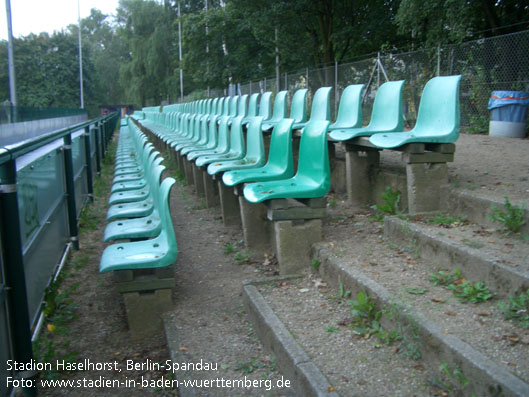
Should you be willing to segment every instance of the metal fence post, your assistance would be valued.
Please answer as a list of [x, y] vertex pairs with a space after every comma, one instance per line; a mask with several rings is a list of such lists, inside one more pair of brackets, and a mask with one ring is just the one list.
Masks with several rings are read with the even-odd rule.
[[100, 130], [101, 153], [101, 158], [104, 159], [105, 159], [106, 149], [106, 120], [102, 122]]
[[70, 235], [70, 239], [75, 250], [79, 250], [79, 245], [77, 221], [77, 215], [75, 199], [75, 190], [74, 177], [72, 153], [72, 144], [71, 133], [62, 138], [64, 142], [63, 151], [65, 171], [65, 177], [66, 193], [67, 205], [68, 219]]
[[440, 76], [441, 60], [441, 50], [440, 45], [438, 45], [437, 52], [437, 76]]
[[335, 79], [334, 84], [335, 98], [335, 102], [334, 106], [335, 118], [337, 114], [338, 103], [339, 99], [338, 88], [338, 63], [339, 62], [335, 61]]
[[85, 153], [85, 161], [87, 180], [87, 190], [89, 199], [92, 203], [94, 201], [93, 180], [92, 168], [91, 155], [91, 143], [90, 128], [91, 127], [87, 126], [83, 135], [84, 139]]
[[[4, 266], [9, 325], [14, 360], [23, 363], [29, 363], [33, 357], [25, 275], [23, 258], [21, 234], [16, 181], [16, 160], [10, 160], [0, 166], [0, 220], [0, 233], [2, 241], [2, 255]], [[32, 379], [37, 373], [25, 371], [14, 374], [20, 379]], [[28, 396], [37, 396], [37, 388], [25, 388], [24, 393]]]
[[100, 129], [100, 122], [98, 122], [97, 121], [94, 136], [95, 134], [95, 138], [96, 158], [96, 170], [98, 175], [100, 176], [101, 174], [101, 160], [100, 139], [99, 133]]

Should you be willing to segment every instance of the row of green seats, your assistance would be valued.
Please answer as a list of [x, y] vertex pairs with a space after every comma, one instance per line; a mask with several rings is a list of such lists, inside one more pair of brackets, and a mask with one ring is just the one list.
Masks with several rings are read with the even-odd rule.
[[[348, 86], [342, 93], [336, 121], [330, 124], [330, 99], [331, 87], [323, 87], [317, 90], [312, 103], [310, 119], [306, 117], [306, 89], [298, 90], [293, 96], [290, 117], [286, 118], [287, 91], [281, 91], [276, 95], [273, 114], [270, 114], [270, 93], [263, 94], [259, 111], [253, 111], [260, 117], [250, 117], [238, 103], [245, 102], [247, 96], [203, 100], [187, 104], [172, 105], [167, 109], [150, 112], [144, 109], [145, 119], [141, 123], [151, 130], [173, 150], [198, 166], [206, 168], [210, 175], [223, 173], [222, 179], [226, 185], [233, 186], [242, 183], [249, 183], [244, 189], [245, 198], [252, 203], [277, 198], [313, 198], [325, 196], [330, 186], [330, 176], [327, 141], [351, 141], [359, 137], [368, 136], [372, 145], [379, 148], [397, 148], [409, 143], [454, 143], [459, 136], [459, 90], [460, 76], [434, 77], [425, 85], [419, 108], [417, 122], [414, 128], [408, 132], [403, 131], [402, 97], [404, 81], [387, 82], [379, 87], [374, 101], [370, 124], [362, 128], [361, 102], [364, 85], [360, 84]], [[301, 129], [301, 137], [297, 172], [293, 176], [292, 153], [292, 133], [293, 129]], [[265, 165], [262, 131], [272, 132], [268, 161]], [[245, 145], [244, 126], [247, 126]]]
[[125, 125], [121, 125], [115, 163], [115, 173], [109, 201], [110, 206], [106, 217], [110, 222], [105, 229], [104, 241], [120, 241], [105, 248], [100, 261], [100, 272], [120, 270], [155, 268], [169, 266], [175, 262], [177, 255], [177, 246], [169, 206], [170, 191], [175, 182], [174, 178], [165, 178], [162, 183], [161, 176], [165, 168], [161, 163], [163, 159], [135, 124], [130, 121]]

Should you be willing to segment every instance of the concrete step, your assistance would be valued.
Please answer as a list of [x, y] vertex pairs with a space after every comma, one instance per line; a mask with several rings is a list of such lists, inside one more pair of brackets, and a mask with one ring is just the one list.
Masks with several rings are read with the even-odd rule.
[[[477, 241], [476, 228], [465, 230], [445, 229], [418, 222], [410, 221], [388, 216], [384, 220], [384, 235], [386, 239], [394, 244], [404, 244], [417, 255], [442, 268], [452, 269], [459, 269], [465, 274], [471, 275], [472, 279], [478, 281], [483, 281], [496, 292], [504, 296], [529, 289], [529, 254], [529, 243], [523, 241], [516, 237], [505, 238], [500, 234], [486, 230], [482, 231], [490, 235], [481, 242]], [[494, 245], [503, 247], [499, 250], [488, 247]], [[512, 249], [506, 248], [512, 245]]]
[[[490, 227], [498, 227], [502, 226], [489, 219], [492, 214], [491, 206], [495, 206], [500, 209], [504, 210], [505, 197], [500, 198], [477, 191], [470, 191], [458, 189], [448, 188], [443, 193], [444, 198], [441, 201], [441, 210], [457, 215], [464, 215], [470, 221], [474, 223]], [[520, 233], [529, 233], [529, 210], [525, 210], [525, 223], [520, 229]], [[520, 207], [529, 205], [529, 203], [513, 199], [508, 199], [512, 204]]]
[[[453, 368], [459, 368], [470, 383], [464, 394], [471, 393], [481, 396], [495, 395], [512, 396], [529, 396], [529, 384], [506, 369], [506, 365], [501, 365], [451, 333], [444, 325], [442, 327], [412, 303], [406, 303], [396, 292], [404, 286], [392, 286], [392, 293], [379, 282], [389, 273], [380, 273], [378, 282], [368, 275], [364, 268], [352, 265], [352, 258], [348, 256], [348, 252], [342, 253], [339, 248], [339, 244], [319, 243], [314, 246], [313, 252], [314, 256], [319, 262], [319, 273], [330, 285], [351, 291], [353, 296], [362, 290], [371, 298], [375, 300], [377, 310], [384, 310], [389, 307], [399, 315], [382, 317], [382, 325], [390, 329], [402, 329], [407, 327], [413, 329], [417, 334], [417, 339], [421, 344], [422, 363], [431, 368], [437, 368], [444, 363]], [[461, 320], [466, 321], [468, 316], [464, 316]], [[410, 274], [413, 282], [414, 275]], [[400, 271], [388, 269], [386, 271]], [[458, 321], [458, 317], [451, 321]]]

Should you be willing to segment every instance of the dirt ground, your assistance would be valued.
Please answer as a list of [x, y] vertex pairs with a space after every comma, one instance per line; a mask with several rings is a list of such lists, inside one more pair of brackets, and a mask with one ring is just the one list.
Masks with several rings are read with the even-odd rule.
[[[208, 209], [189, 187], [180, 182], [172, 189], [171, 208], [179, 252], [176, 268], [176, 285], [173, 298], [174, 308], [168, 315], [168, 323], [176, 329], [180, 354], [189, 363], [205, 362], [216, 364], [216, 370], [191, 372], [194, 380], [223, 379], [261, 381], [260, 386], [242, 389], [234, 387], [197, 388], [199, 396], [239, 396], [247, 395], [286, 396], [293, 395], [289, 388], [283, 387], [267, 390], [267, 379], [274, 385], [283, 377], [275, 364], [275, 358], [263, 350], [248, 319], [242, 302], [241, 287], [242, 280], [277, 275], [277, 267], [273, 256], [253, 258], [245, 251], [240, 228], [223, 227], [218, 208]], [[138, 342], [130, 341], [122, 298], [115, 290], [112, 275], [98, 273], [99, 258], [105, 245], [102, 241], [107, 197], [106, 193], [97, 198], [95, 203], [87, 209], [92, 230], [85, 226], [81, 235], [81, 250], [73, 253], [58, 292], [73, 290], [63, 301], [72, 320], [46, 324], [41, 333], [41, 357], [79, 362], [86, 359], [96, 362], [116, 362], [121, 371], [85, 371], [52, 373], [48, 376], [65, 380], [127, 380], [136, 382], [136, 387], [86, 387], [40, 388], [39, 393], [45, 396], [133, 396], [147, 394], [162, 396], [177, 396], [177, 391], [172, 388], [141, 386], [141, 380], [174, 379], [169, 371], [126, 370], [127, 363], [164, 362], [170, 358], [164, 336]], [[529, 140], [491, 138], [487, 136], [462, 134], [457, 144], [455, 162], [448, 167], [453, 188], [467, 189], [501, 198], [507, 193], [513, 202], [529, 201]], [[325, 225], [325, 239], [342, 248], [341, 255], [360, 256], [370, 254], [357, 252], [350, 246], [340, 246], [340, 233], [362, 233], [362, 218], [348, 213], [342, 222], [339, 216]], [[307, 340], [329, 340], [336, 348], [344, 336], [340, 332], [326, 331], [331, 327], [342, 328], [332, 321], [340, 322], [345, 314], [340, 312], [331, 315], [318, 326], [305, 326], [303, 333]], [[415, 395], [426, 393], [429, 374], [423, 376], [423, 368], [415, 363], [408, 363], [403, 368], [403, 374], [410, 371], [417, 374], [417, 381], [410, 386]], [[321, 285], [307, 295], [322, 305], [335, 307], [328, 301], [337, 291], [321, 291]], [[331, 364], [339, 382], [348, 383], [350, 377], [341, 366], [338, 358]], [[384, 166], [390, 166], [398, 161], [393, 152], [381, 155]], [[303, 300], [305, 296], [285, 285], [278, 292], [280, 297], [293, 293]], [[367, 379], [362, 375], [356, 385], [368, 390], [377, 380]], [[315, 282], [309, 278], [296, 287], [297, 291]], [[366, 355], [370, 350], [379, 352], [379, 347], [367, 346]], [[379, 269], [367, 265], [364, 270], [375, 271]], [[291, 312], [303, 313], [295, 305]], [[336, 200], [341, 201], [342, 196], [332, 196]], [[110, 172], [105, 176], [110, 182]], [[344, 206], [344, 213], [350, 210]], [[451, 308], [444, 311], [454, 312]]]

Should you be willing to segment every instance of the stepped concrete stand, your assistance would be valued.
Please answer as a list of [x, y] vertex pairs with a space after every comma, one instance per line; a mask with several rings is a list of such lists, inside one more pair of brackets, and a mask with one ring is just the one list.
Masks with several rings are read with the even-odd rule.
[[279, 262], [280, 274], [284, 275], [297, 273], [308, 266], [311, 260], [311, 248], [313, 244], [322, 240], [322, 219], [326, 213], [326, 198], [308, 199], [275, 199], [255, 204], [248, 202], [242, 194], [242, 187], [234, 191], [239, 196], [240, 214], [246, 247], [252, 253], [263, 253], [268, 251], [271, 247]]
[[[409, 214], [439, 210], [441, 207], [442, 187], [448, 183], [448, 173], [447, 162], [452, 162], [454, 158], [455, 145], [450, 143], [442, 143], [438, 144], [430, 143], [409, 143], [393, 150], [402, 152], [402, 159], [406, 167], [406, 179], [408, 210]], [[346, 184], [348, 197], [353, 205], [365, 205], [375, 201], [374, 192], [380, 190], [379, 184], [383, 182], [379, 172], [380, 150], [369, 142], [369, 138], [360, 137], [343, 144], [346, 154]]]

